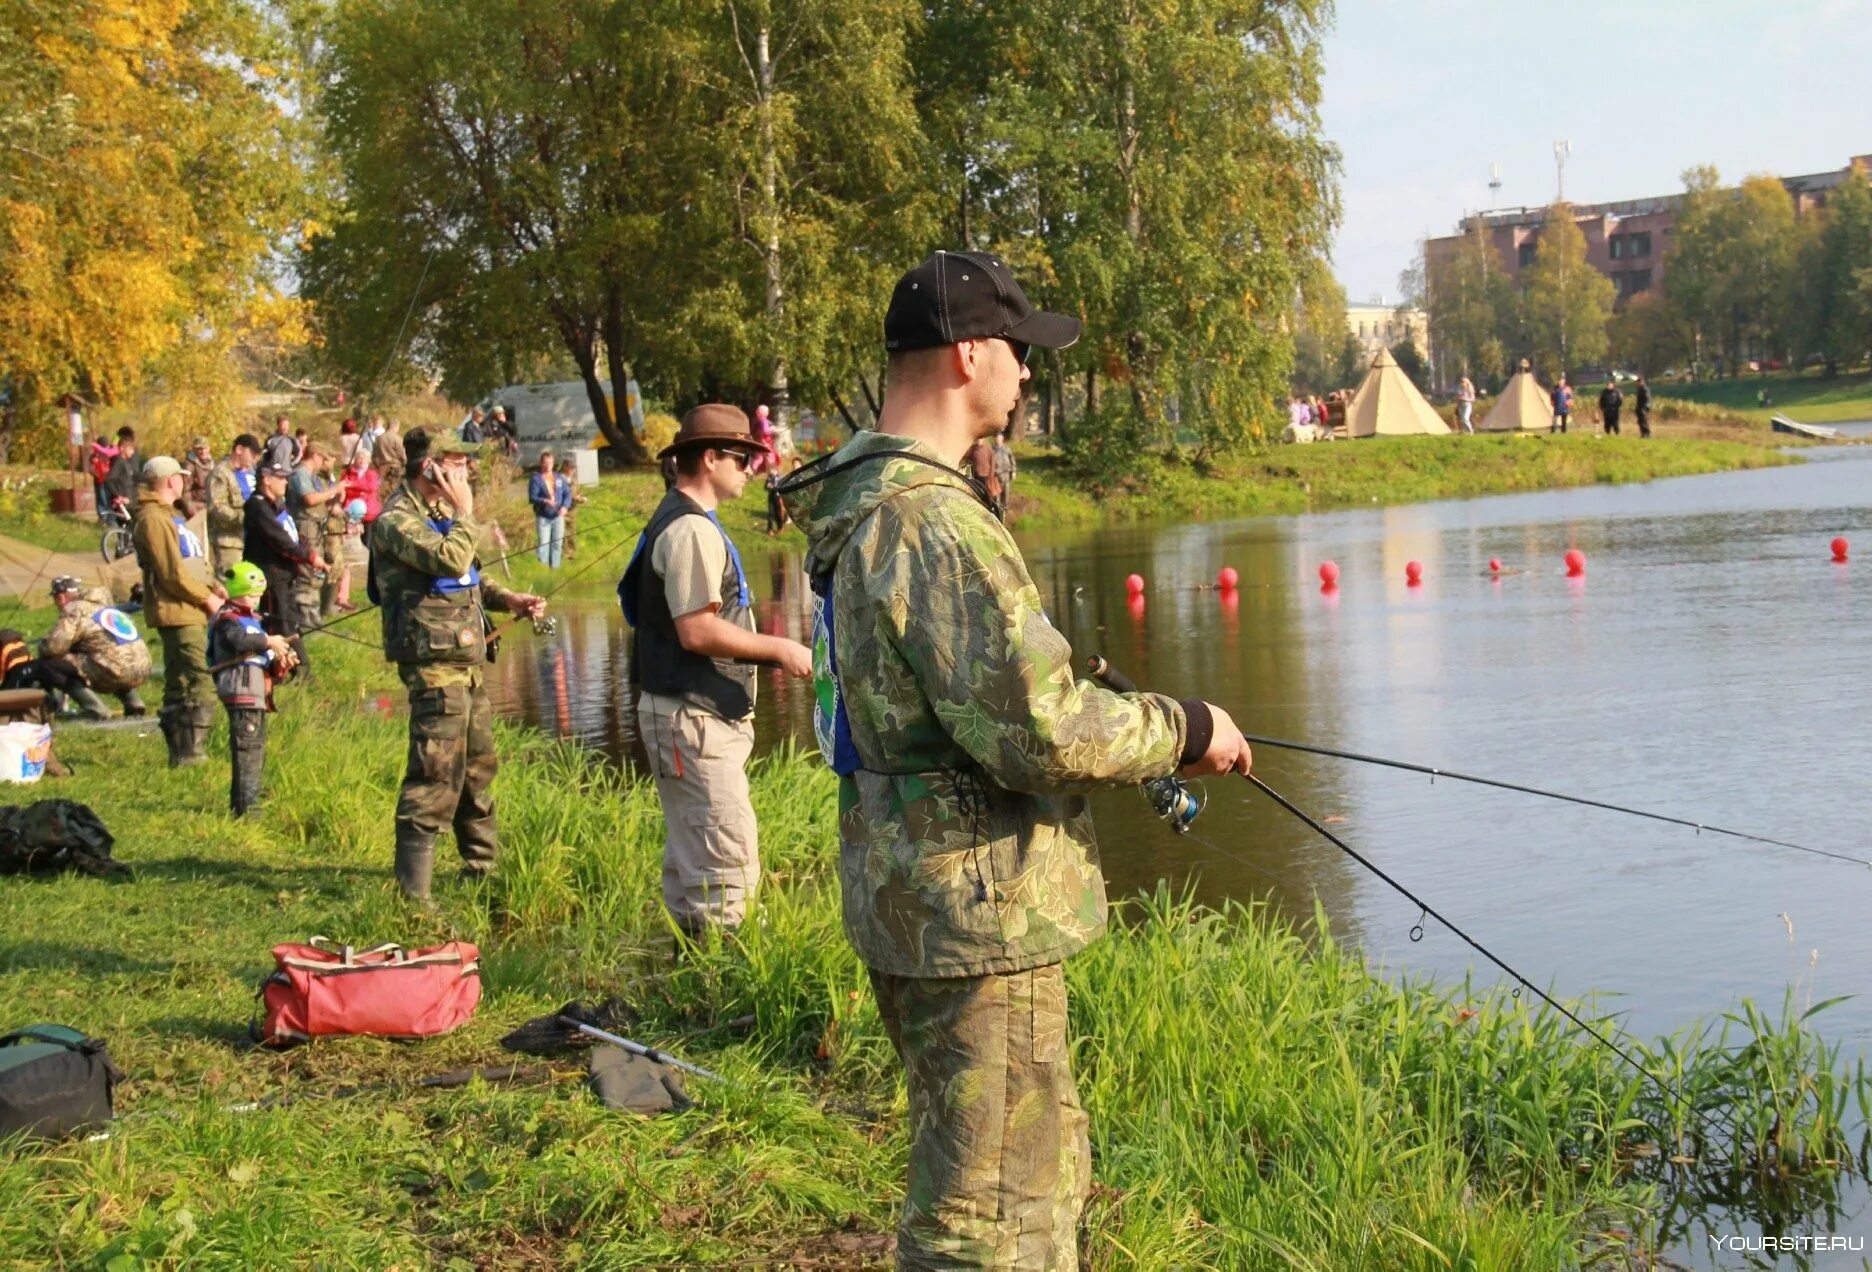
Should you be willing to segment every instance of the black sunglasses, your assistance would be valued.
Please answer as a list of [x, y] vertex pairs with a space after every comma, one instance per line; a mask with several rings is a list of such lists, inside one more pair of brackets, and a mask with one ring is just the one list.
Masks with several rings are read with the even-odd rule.
[[1031, 348], [1029, 344], [1014, 339], [1010, 337], [1002, 337], [1011, 347], [1019, 363], [1023, 365], [1027, 364]]
[[752, 457], [747, 452], [736, 449], [729, 449], [725, 448], [717, 451], [718, 454], [723, 455], [732, 460], [740, 470], [745, 472], [749, 469]]

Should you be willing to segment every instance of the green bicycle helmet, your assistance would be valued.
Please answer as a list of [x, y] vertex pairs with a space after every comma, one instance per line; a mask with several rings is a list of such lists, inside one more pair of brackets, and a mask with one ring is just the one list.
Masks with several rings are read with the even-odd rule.
[[267, 581], [263, 572], [258, 566], [246, 561], [238, 561], [223, 572], [222, 579], [229, 598], [258, 597], [266, 591]]

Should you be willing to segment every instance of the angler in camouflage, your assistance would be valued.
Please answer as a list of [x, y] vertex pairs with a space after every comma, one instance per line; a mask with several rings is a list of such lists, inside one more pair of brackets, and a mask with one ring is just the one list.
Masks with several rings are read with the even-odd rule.
[[41, 643], [41, 678], [69, 695], [87, 715], [100, 719], [109, 714], [98, 694], [119, 696], [126, 716], [144, 716], [146, 709], [138, 690], [152, 675], [150, 650], [129, 615], [113, 605], [105, 589], [86, 586], [73, 576], [59, 576], [51, 584], [52, 600], [60, 615]]
[[1168, 775], [1248, 770], [1249, 748], [1226, 713], [1201, 701], [1114, 692], [1075, 676], [1070, 645], [1049, 623], [1018, 547], [961, 463], [972, 445], [1004, 428], [1020, 408], [1028, 347], [1063, 348], [1078, 337], [1078, 320], [1033, 309], [1001, 259], [987, 254], [937, 252], [898, 282], [885, 322], [889, 389], [878, 427], [781, 483], [780, 492], [809, 539], [808, 568], [822, 602], [821, 703], [833, 702], [828, 753], [840, 775], [841, 885], [845, 930], [868, 968], [883, 1020], [907, 1070], [912, 1138], [907, 1196], [899, 1228], [900, 1267], [1074, 1268], [1077, 1222], [1092, 1175], [1085, 1127], [1071, 1071], [1063, 961], [1102, 934], [1108, 910], [1085, 793]]
[[492, 871], [497, 852], [495, 810], [489, 789], [498, 767], [492, 727], [492, 710], [485, 686], [487, 610], [505, 610], [537, 619], [546, 613], [543, 598], [502, 588], [483, 576], [476, 556], [482, 527], [476, 520], [468, 460], [481, 449], [443, 433], [432, 438], [416, 429], [406, 436], [408, 478], [388, 499], [372, 528], [371, 599], [382, 607], [384, 656], [396, 664], [410, 695], [410, 742], [407, 769], [396, 811], [396, 879], [406, 897], [428, 900], [436, 837], [452, 826], [466, 877], [481, 877]]

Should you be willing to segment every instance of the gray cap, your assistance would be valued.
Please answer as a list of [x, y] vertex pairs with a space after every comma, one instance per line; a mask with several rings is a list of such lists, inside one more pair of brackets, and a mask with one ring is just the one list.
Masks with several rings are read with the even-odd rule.
[[183, 468], [178, 461], [166, 455], [160, 455], [147, 460], [141, 471], [141, 478], [144, 484], [151, 484], [181, 474]]

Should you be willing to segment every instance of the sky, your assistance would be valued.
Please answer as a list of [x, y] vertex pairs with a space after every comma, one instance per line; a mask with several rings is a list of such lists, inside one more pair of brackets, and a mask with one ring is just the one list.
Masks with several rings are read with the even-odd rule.
[[[1680, 192], [1682, 171], [1695, 164], [1714, 164], [1728, 183], [1762, 171], [1784, 176], [1840, 169], [1851, 155], [1872, 154], [1872, 0], [1338, 0], [1336, 27], [1327, 39], [1322, 113], [1326, 136], [1341, 149], [1343, 216], [1334, 251], [1334, 266], [1351, 302], [1397, 298], [1397, 276], [1412, 261], [1419, 238], [1449, 234], [1466, 213], [1484, 208], [1546, 204], [1556, 196], [1554, 140], [1573, 143], [1564, 173], [1567, 197], [1585, 204]], [[1487, 185], [1492, 161], [1501, 164], [1501, 192], [1493, 197]]]

